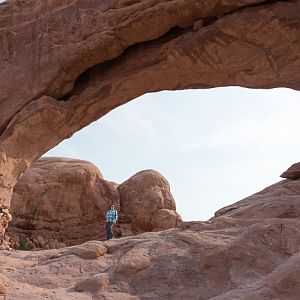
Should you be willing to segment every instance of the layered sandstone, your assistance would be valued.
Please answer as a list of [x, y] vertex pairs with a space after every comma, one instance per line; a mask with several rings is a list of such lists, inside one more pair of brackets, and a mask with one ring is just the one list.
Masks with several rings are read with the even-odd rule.
[[[11, 212], [14, 216], [8, 230], [14, 248], [31, 249], [41, 249], [58, 248], [82, 243], [91, 240], [105, 240], [106, 236], [104, 228], [105, 214], [112, 202], [119, 213], [119, 220], [114, 227], [114, 232], [116, 237], [131, 235], [147, 231], [168, 229], [180, 226], [181, 219], [175, 208], [175, 203], [167, 180], [158, 172], [151, 170], [140, 172], [119, 186], [103, 179], [101, 172], [91, 162], [66, 158], [52, 158], [48, 157], [39, 159], [33, 164], [19, 181], [15, 187], [12, 200]], [[136, 222], [142, 219], [148, 220], [143, 222]]]
[[0, 290], [6, 293], [7, 299], [102, 299], [194, 299], [235, 300], [271, 299], [298, 300], [300, 292], [300, 179], [281, 181], [252, 196], [218, 211], [212, 219], [206, 222], [186, 222], [179, 228], [158, 232], [152, 232], [130, 237], [126, 237], [105, 242], [91, 241], [81, 245], [53, 250], [33, 252], [9, 251], [0, 252]]
[[237, 85], [254, 88], [292, 87], [299, 90], [300, 45], [299, 30], [300, 1], [235, 0], [205, 1], [194, 0], [188, 1], [146, 0], [138, 1], [108, 0], [21, 1], [8, 0], [0, 5], [0, 170], [0, 202], [9, 206], [12, 190], [18, 179], [33, 161], [62, 140], [115, 108], [142, 94], [166, 89], [205, 88], [220, 86]]

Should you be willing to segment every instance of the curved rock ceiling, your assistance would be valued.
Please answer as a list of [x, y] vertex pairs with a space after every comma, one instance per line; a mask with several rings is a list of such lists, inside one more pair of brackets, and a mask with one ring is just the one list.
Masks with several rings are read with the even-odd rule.
[[224, 0], [73, 0], [18, 1], [10, 0], [0, 5], [0, 202], [9, 205], [12, 188], [30, 163], [61, 141], [115, 108], [147, 92], [236, 85], [252, 88], [288, 87], [300, 90], [300, 1]]

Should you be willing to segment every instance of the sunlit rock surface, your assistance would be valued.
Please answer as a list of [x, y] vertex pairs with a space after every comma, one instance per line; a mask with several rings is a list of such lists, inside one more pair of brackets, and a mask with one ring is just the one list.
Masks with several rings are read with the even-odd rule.
[[102, 175], [98, 169], [92, 164], [86, 161], [63, 158], [41, 158], [33, 164], [19, 181], [15, 187], [12, 202], [11, 211], [13, 215], [13, 219], [10, 225], [10, 231], [13, 236], [17, 237], [23, 233], [34, 242], [34, 246], [44, 248], [54, 248], [81, 243], [93, 239], [103, 239], [105, 235], [103, 230], [104, 216], [111, 203], [115, 203], [116, 209], [120, 209], [119, 200], [119, 195], [115, 187], [103, 179]]
[[140, 235], [111, 240], [107, 242], [91, 241], [84, 244], [66, 248], [28, 252], [17, 251], [13, 252], [5, 251], [0, 252], [0, 292], [6, 293], [8, 299], [160, 299], [205, 299], [223, 300], [242, 299], [240, 300], [266, 299], [299, 300], [300, 289], [300, 180], [284, 180], [267, 188], [262, 191], [239, 202], [218, 211], [215, 217], [206, 222], [184, 222], [181, 227], [158, 232], [144, 233]]
[[[101, 172], [91, 162], [66, 158], [42, 158], [34, 162], [15, 187], [12, 200], [11, 211], [13, 218], [7, 233], [12, 237], [12, 245], [16, 248], [23, 247], [48, 249], [73, 245], [94, 239], [101, 240], [106, 239], [106, 234], [104, 229], [105, 213], [113, 202], [119, 214], [119, 219], [114, 228], [114, 232], [117, 237], [136, 234], [147, 231], [168, 229], [180, 226], [181, 219], [176, 210], [174, 201], [167, 180], [159, 173], [152, 170], [140, 172], [119, 186], [103, 179]], [[119, 204], [122, 198], [122, 205]]]

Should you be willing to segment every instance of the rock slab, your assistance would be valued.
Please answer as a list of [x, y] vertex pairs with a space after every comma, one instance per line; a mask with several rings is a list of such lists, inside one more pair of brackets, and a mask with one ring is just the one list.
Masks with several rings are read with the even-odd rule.
[[[106, 241], [92, 241], [66, 248], [36, 251], [0, 251], [0, 266], [1, 276], [5, 276], [7, 286], [6, 295], [7, 299], [96, 299], [163, 299], [240, 300], [267, 299], [298, 300], [300, 292], [300, 179], [297, 180], [284, 180], [271, 186], [256, 194], [218, 211], [215, 217], [205, 222], [183, 222], [181, 227], [158, 232], [147, 232], [139, 235]], [[0, 284], [4, 282], [0, 276]]]

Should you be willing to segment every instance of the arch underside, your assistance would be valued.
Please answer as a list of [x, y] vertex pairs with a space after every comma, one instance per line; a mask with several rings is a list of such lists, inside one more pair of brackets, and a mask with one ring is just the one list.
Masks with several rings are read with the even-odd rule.
[[10, 205], [11, 191], [18, 179], [31, 163], [64, 139], [106, 114], [113, 109], [145, 93], [166, 90], [176, 90], [192, 88], [209, 88], [223, 86], [240, 86], [254, 88], [288, 87], [300, 90], [300, 1], [268, 1], [256, 0], [232, 1], [132, 0], [89, 0], [39, 1], [29, 0], [22, 2], [10, 0], [0, 5], [0, 195], [0, 204]]

